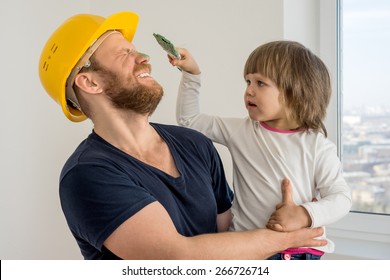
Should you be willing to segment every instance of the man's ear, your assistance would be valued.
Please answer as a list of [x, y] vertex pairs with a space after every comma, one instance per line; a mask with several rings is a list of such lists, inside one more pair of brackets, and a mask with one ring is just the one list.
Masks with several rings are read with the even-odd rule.
[[74, 82], [77, 86], [85, 92], [92, 94], [98, 94], [102, 92], [103, 91], [101, 87], [99, 82], [95, 79], [93, 74], [91, 73], [85, 72], [87, 73], [81, 73], [77, 74], [77, 75]]

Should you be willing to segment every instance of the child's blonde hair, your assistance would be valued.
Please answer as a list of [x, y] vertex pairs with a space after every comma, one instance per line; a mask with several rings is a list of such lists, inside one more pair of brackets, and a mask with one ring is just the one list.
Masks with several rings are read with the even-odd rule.
[[327, 131], [323, 122], [326, 116], [326, 110], [330, 100], [332, 90], [329, 72], [323, 61], [314, 54], [307, 48], [298, 42], [290, 41], [273, 41], [257, 47], [249, 56], [244, 67], [244, 77], [248, 74], [257, 73], [261, 74], [274, 82], [280, 91], [282, 96], [282, 100], [286, 106], [291, 117], [298, 122], [300, 128], [313, 130], [322, 132], [327, 137]]

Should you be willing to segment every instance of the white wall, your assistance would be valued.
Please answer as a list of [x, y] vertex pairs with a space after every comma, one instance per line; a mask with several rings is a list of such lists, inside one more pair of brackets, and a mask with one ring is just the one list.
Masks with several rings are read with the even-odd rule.
[[[150, 55], [153, 68], [153, 76], [165, 87], [165, 95], [151, 121], [175, 124], [175, 101], [180, 72], [166, 63], [166, 56], [154, 40], [152, 32], [161, 33], [179, 46], [188, 48], [198, 60], [203, 72], [203, 96], [201, 103], [204, 112], [228, 116], [246, 116], [242, 98], [245, 85], [242, 76], [243, 65], [250, 52], [261, 43], [272, 40], [286, 38], [302, 41], [314, 50], [318, 50], [318, 39], [315, 35], [318, 25], [315, 15], [318, 8], [317, 1], [284, 0], [201, 0], [193, 1], [171, 0], [160, 1], [152, 0], [112, 1], [98, 0], [2, 0], [0, 4], [2, 29], [0, 50], [2, 97], [0, 106], [3, 118], [0, 141], [0, 259], [82, 259], [78, 248], [68, 229], [60, 207], [58, 195], [58, 178], [62, 165], [81, 140], [89, 134], [92, 128], [90, 121], [73, 124], [63, 116], [60, 107], [46, 95], [40, 84], [38, 76], [38, 62], [41, 49], [51, 32], [68, 17], [74, 14], [90, 12], [106, 16], [121, 10], [132, 10], [140, 15], [140, 22], [134, 41], [138, 49]], [[230, 156], [224, 148], [218, 146], [230, 180], [231, 168]], [[302, 13], [300, 7], [306, 7]]]
[[0, 0], [0, 19], [1, 33], [0, 56], [1, 69], [1, 104], [2, 124], [0, 142], [0, 190], [0, 259], [19, 259], [74, 258], [79, 257], [76, 246], [70, 235], [59, 206], [58, 191], [58, 180], [59, 172], [68, 155], [89, 129], [88, 124], [76, 125], [66, 121], [60, 113], [59, 107], [44, 93], [38, 79], [38, 61], [41, 49], [45, 41], [55, 26], [59, 24], [71, 14], [80, 11], [88, 11], [89, 1]]

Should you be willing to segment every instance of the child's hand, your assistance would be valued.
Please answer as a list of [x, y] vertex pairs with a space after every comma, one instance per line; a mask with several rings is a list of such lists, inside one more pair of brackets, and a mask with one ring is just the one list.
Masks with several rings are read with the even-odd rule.
[[177, 67], [182, 70], [194, 75], [197, 75], [201, 73], [200, 69], [197, 63], [190, 53], [186, 49], [182, 48], [177, 48], [177, 50], [180, 54], [181, 55], [181, 59], [179, 60], [169, 55], [168, 56], [169, 61], [172, 65]]
[[306, 227], [311, 226], [311, 219], [305, 208], [296, 204], [293, 200], [292, 195], [292, 191], [290, 181], [285, 178], [282, 183], [282, 202], [277, 205], [275, 210], [270, 217], [266, 227], [273, 230], [278, 231], [292, 231]]

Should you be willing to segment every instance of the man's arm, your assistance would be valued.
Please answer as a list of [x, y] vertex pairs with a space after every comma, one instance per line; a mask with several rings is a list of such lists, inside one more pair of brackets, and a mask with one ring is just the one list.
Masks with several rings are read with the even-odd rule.
[[327, 241], [314, 239], [322, 234], [322, 229], [304, 229], [294, 232], [278, 232], [264, 229], [242, 232], [227, 232], [211, 234], [204, 234], [192, 237], [184, 237], [177, 232], [173, 223], [163, 206], [157, 202], [152, 202], [126, 221], [114, 231], [104, 243], [104, 246], [121, 258], [126, 259], [264, 259], [271, 255], [287, 248], [307, 246], [311, 247], [325, 245]]

